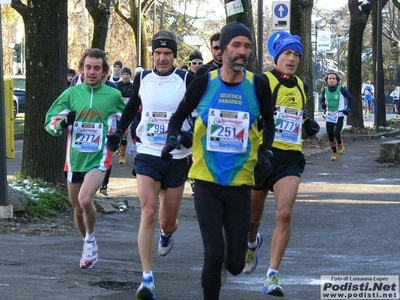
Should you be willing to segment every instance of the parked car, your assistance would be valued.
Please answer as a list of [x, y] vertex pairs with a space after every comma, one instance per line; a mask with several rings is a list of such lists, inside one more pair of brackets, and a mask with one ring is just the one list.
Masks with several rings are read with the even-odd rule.
[[16, 116], [19, 112], [19, 108], [18, 97], [14, 95], [13, 94], [13, 98], [14, 114], [14, 118], [15, 120]]
[[25, 85], [26, 81], [25, 76], [19, 75], [16, 75], [12, 76], [14, 80], [14, 94], [18, 99], [19, 108], [18, 106], [18, 112], [25, 112], [26, 103], [25, 94]]

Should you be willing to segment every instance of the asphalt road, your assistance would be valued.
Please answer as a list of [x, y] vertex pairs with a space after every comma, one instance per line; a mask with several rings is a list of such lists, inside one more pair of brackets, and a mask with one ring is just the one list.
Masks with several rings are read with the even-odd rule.
[[[382, 138], [377, 140], [357, 141], [346, 141], [346, 153], [336, 162], [330, 161], [331, 153], [322, 150], [317, 154], [309, 155], [293, 214], [292, 238], [279, 270], [284, 283], [285, 299], [307, 300], [320, 299], [320, 275], [399, 275], [400, 266], [399, 251], [399, 193], [400, 189], [399, 166], [378, 163], [381, 142], [397, 138]], [[131, 209], [123, 213], [99, 215], [96, 233], [99, 246], [99, 262], [91, 269], [83, 270], [78, 267], [82, 243], [77, 232], [60, 235], [26, 235], [19, 233], [0, 233], [0, 299], [39, 299], [43, 300], [60, 299], [135, 299], [135, 293], [141, 279], [141, 268], [137, 245], [137, 234], [140, 218], [140, 206], [137, 198], [136, 182], [131, 175], [130, 155], [126, 165], [119, 165], [115, 154], [109, 194], [115, 198], [129, 200]], [[203, 254], [201, 238], [193, 205], [193, 198], [189, 196], [187, 185], [179, 216], [179, 228], [175, 235], [175, 247], [166, 258], [155, 254], [154, 269], [157, 299], [165, 300], [202, 299], [200, 280]], [[269, 244], [274, 225], [274, 196], [269, 194], [260, 230], [264, 236], [264, 242], [259, 255], [259, 265], [252, 275], [229, 276], [226, 284], [222, 287], [220, 299], [275, 299], [261, 292], [269, 257]], [[17, 159], [8, 161], [7, 170], [9, 176], [19, 169], [23, 141], [16, 141]]]

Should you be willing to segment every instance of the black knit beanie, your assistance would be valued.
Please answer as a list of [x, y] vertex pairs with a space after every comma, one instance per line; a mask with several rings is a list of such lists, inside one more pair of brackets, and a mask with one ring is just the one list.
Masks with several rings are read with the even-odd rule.
[[227, 46], [234, 37], [240, 36], [244, 36], [247, 37], [252, 43], [252, 36], [250, 30], [242, 23], [236, 21], [229, 23], [226, 25], [221, 29], [220, 40], [220, 48], [222, 53], [225, 50]]
[[200, 52], [201, 51], [196, 50], [192, 51], [189, 55], [189, 61], [192, 61], [194, 59], [199, 59], [203, 60], [202, 53]]

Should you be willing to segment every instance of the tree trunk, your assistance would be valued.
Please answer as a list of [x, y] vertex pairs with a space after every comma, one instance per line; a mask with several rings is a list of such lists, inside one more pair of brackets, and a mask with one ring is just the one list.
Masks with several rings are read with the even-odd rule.
[[152, 64], [148, 47], [149, 43], [148, 42], [148, 35], [146, 23], [146, 19], [142, 17], [141, 20], [141, 65], [146, 69], [148, 69], [152, 68]]
[[[233, 21], [237, 21], [242, 23], [246, 25], [250, 30], [254, 42], [252, 44], [252, 49], [246, 69], [252, 72], [258, 72], [257, 50], [256, 43], [255, 33], [254, 22], [252, 11], [253, 11], [252, 6], [251, 0], [241, 0], [244, 12], [226, 18], [227, 22], [228, 23]], [[231, 0], [224, 0], [226, 4], [233, 1]]]
[[362, 11], [358, 9], [359, 4], [358, 0], [348, 0], [348, 5], [350, 13], [350, 26], [348, 44], [348, 50], [347, 89], [354, 98], [355, 102], [347, 119], [347, 124], [357, 128], [364, 128], [363, 113], [363, 106], [361, 94], [362, 83], [361, 79], [362, 55], [363, 35], [368, 19], [370, 12], [370, 5], [363, 5]]
[[312, 55], [306, 55], [306, 53], [313, 53], [311, 39], [311, 17], [313, 5], [313, 1], [305, 0], [292, 0], [291, 3], [290, 30], [291, 34], [300, 35], [303, 48], [303, 56], [296, 73], [302, 80], [308, 84], [308, 89], [306, 105], [306, 110], [310, 118], [314, 118], [314, 111], [315, 109], [313, 93], [313, 81], [312, 68], [313, 60]]
[[[382, 8], [388, 1], [377, 0], [380, 2], [380, 7], [378, 11], [377, 2], [376, 0], [372, 8], [372, 14], [371, 14], [373, 29], [373, 43], [374, 47], [373, 52], [373, 61], [375, 62], [374, 75], [374, 82], [375, 88], [374, 99], [375, 111], [374, 122], [377, 129], [381, 126], [387, 127], [386, 116], [386, 105], [385, 100], [383, 68], [382, 45]], [[377, 22], [377, 14], [380, 14], [380, 23]], [[377, 35], [378, 31], [380, 35], [379, 40]]]
[[[147, 31], [146, 20], [146, 14], [149, 9], [153, 7], [154, 0], [146, 0], [144, 1], [140, 1], [141, 5], [141, 48], [141, 65], [146, 69], [151, 68], [152, 66], [148, 49], [148, 43], [149, 39]], [[130, 10], [129, 15], [125, 15], [122, 11], [119, 6], [119, 2], [114, 0], [113, 2], [113, 6], [117, 15], [127, 22], [132, 29], [135, 41], [135, 46], [138, 36], [138, 29], [137, 18], [138, 12], [136, 0], [130, 0], [129, 3]], [[136, 53], [138, 50], [136, 48]], [[136, 66], [138, 63], [136, 61]]]
[[93, 20], [94, 24], [94, 29], [92, 43], [92, 48], [97, 48], [103, 50], [105, 50], [110, 14], [110, 0], [102, 1], [102, 4], [97, 0], [86, 0], [86, 7]]
[[56, 138], [47, 133], [43, 127], [46, 113], [53, 102], [67, 87], [67, 37], [68, 31], [67, 0], [50, 1], [44, 0], [29, 0], [27, 5], [21, 5], [21, 1], [13, 1], [13, 7], [23, 16], [26, 35], [26, 105], [22, 164], [22, 173], [33, 178], [40, 178], [49, 182], [65, 182], [62, 169], [65, 157], [65, 135]]

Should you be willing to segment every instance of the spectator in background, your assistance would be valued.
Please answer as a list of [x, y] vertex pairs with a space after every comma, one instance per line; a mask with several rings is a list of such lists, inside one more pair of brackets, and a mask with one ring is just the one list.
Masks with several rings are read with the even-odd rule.
[[[100, 185], [99, 193], [101, 197], [106, 198], [110, 198], [107, 191], [112, 169], [112, 163], [109, 168], [107, 170], [105, 177], [101, 186]], [[116, 83], [113, 82], [106, 79], [107, 77], [105, 76], [103, 81], [106, 85], [111, 87], [117, 89], [117, 87]], [[115, 131], [117, 124], [117, 119], [116, 117], [113, 121], [112, 119], [112, 125], [113, 131]]]
[[372, 115], [372, 107], [374, 96], [374, 87], [369, 79], [367, 79], [365, 84], [362, 89], [362, 94], [364, 102], [365, 113], [364, 117], [366, 118], [370, 118]]
[[222, 57], [222, 52], [220, 49], [220, 33], [214, 33], [210, 38], [210, 44], [211, 48], [212, 60], [198, 69], [196, 72], [195, 76], [201, 75], [213, 70], [217, 69], [222, 67], [222, 62], [223, 64]]
[[189, 55], [189, 73], [193, 74], [194, 75], [198, 69], [202, 66], [203, 62], [203, 60], [202, 53], [198, 50], [193, 50]]
[[[79, 62], [79, 70], [80, 74], [75, 75], [71, 81], [70, 85], [68, 86], [71, 87], [80, 84], [84, 82], [83, 73], [83, 67], [84, 61], [81, 59]], [[86, 51], [88, 51], [87, 49]]]
[[115, 83], [116, 83], [121, 80], [121, 73], [123, 66], [122, 62], [119, 60], [115, 61], [115, 62], [113, 66], [113, 70], [111, 75], [109, 76], [108, 76], [107, 80], [109, 80]]
[[[123, 79], [117, 82], [117, 87], [118, 89], [121, 93], [126, 103], [128, 102], [132, 92], [133, 88], [133, 83], [131, 82], [131, 78], [132, 74], [131, 70], [132, 69], [124, 67], [121, 72], [122, 78]], [[121, 141], [119, 155], [119, 164], [125, 164], [126, 162], [125, 156], [127, 144], [127, 140], [126, 138], [129, 132], [128, 128], [124, 133], [123, 137]]]
[[[140, 139], [138, 139], [136, 132], [137, 127], [141, 120], [141, 117], [142, 107], [141, 104], [130, 126], [130, 131], [132, 140], [132, 144], [129, 153], [133, 155], [136, 153], [137, 142], [140, 142]], [[136, 74], [142, 73], [145, 69], [141, 66], [137, 66], [135, 70], [135, 73], [133, 77], [134, 78], [138, 75]], [[135, 169], [133, 169], [132, 173], [135, 177]]]
[[400, 86], [396, 86], [395, 88], [396, 89], [391, 92], [390, 97], [394, 98], [393, 99], [393, 113], [398, 114], [399, 114], [399, 102], [400, 90]]
[[180, 70], [186, 71], [190, 71], [189, 70], [188, 66], [184, 64], [184, 65], [181, 66]]
[[74, 78], [75, 75], [76, 77], [76, 73], [74, 69], [68, 69], [67, 74], [67, 86], [70, 87], [72, 79]]

